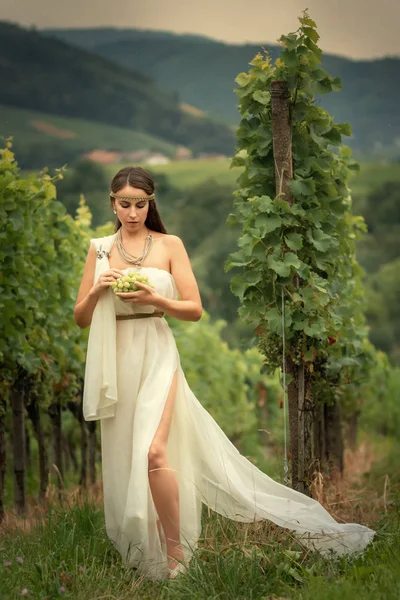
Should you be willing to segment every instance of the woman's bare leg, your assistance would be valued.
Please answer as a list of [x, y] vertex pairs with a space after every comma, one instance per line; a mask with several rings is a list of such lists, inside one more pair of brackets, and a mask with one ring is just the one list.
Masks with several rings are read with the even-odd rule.
[[168, 562], [169, 568], [174, 568], [179, 560], [183, 560], [184, 556], [180, 542], [179, 509], [179, 492], [177, 480], [167, 461], [167, 444], [175, 400], [177, 385], [177, 372], [175, 372], [160, 423], [149, 450], [148, 456], [149, 482], [154, 503], [166, 537]]

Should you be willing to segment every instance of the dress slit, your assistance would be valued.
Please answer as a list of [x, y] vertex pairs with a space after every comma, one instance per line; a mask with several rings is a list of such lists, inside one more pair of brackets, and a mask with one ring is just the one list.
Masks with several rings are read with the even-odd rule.
[[[149, 476], [148, 479], [148, 496], [149, 508], [148, 531], [149, 540], [154, 540], [154, 543], [157, 547], [158, 552], [165, 552], [166, 548], [165, 534], [155, 505], [150, 485]], [[146, 461], [148, 470], [148, 453], [155, 436], [158, 430], [166, 407], [166, 403], [176, 374], [178, 378], [178, 371], [179, 365], [177, 364], [172, 372], [164, 397], [162, 404], [162, 408], [158, 423], [148, 448]], [[174, 403], [167, 443], [167, 449], [171, 433], [172, 422], [176, 408], [177, 394], [178, 383], [176, 386]], [[174, 471], [173, 466], [170, 464], [170, 465]], [[169, 458], [168, 461], [170, 463]]]
[[[147, 454], [159, 428], [166, 407], [166, 403], [174, 380], [175, 375], [179, 376], [178, 371], [179, 366], [176, 364], [172, 371], [172, 373], [168, 379], [168, 383], [166, 387], [166, 392], [164, 392], [162, 402], [160, 402], [160, 410], [156, 420], [156, 424], [152, 435], [150, 441], [147, 451]], [[175, 394], [174, 405], [171, 420], [169, 432], [168, 439], [171, 432], [172, 421], [176, 410], [177, 393], [178, 383], [177, 384]]]

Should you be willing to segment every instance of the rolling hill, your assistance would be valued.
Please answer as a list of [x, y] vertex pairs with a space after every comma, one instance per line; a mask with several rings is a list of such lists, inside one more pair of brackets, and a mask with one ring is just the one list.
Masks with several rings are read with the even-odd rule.
[[84, 119], [151, 135], [171, 144], [178, 144], [190, 147], [195, 152], [213, 152], [232, 153], [234, 146], [234, 138], [232, 130], [201, 115], [195, 115], [181, 108], [178, 98], [160, 89], [150, 77], [132, 69], [118, 65], [85, 49], [70, 46], [67, 42], [42, 35], [35, 30], [29, 30], [10, 23], [0, 22], [0, 79], [8, 84], [0, 86], [0, 104], [11, 107], [38, 111], [45, 114]]
[[[46, 34], [65, 39], [72, 44], [89, 48], [100, 55], [127, 67], [136, 69], [150, 76], [164, 90], [178, 93], [181, 101], [195, 106], [209, 114], [215, 115], [223, 122], [237, 123], [239, 118], [236, 96], [233, 92], [235, 78], [239, 72], [248, 70], [248, 63], [260, 49], [260, 45], [231, 45], [198, 36], [184, 36], [163, 32], [103, 28], [67, 30], [69, 29], [47, 30]], [[353, 136], [349, 144], [366, 154], [379, 153], [382, 147], [389, 147], [400, 153], [400, 115], [397, 98], [400, 91], [400, 58], [390, 57], [377, 60], [354, 60], [324, 53], [323, 66], [331, 75], [341, 77], [343, 84], [342, 92], [321, 96], [320, 102], [335, 118], [336, 122], [351, 122], [353, 129]], [[266, 44], [266, 48], [274, 60], [278, 55], [280, 47]]]
[[162, 153], [167, 156], [172, 158], [176, 152], [177, 146], [150, 135], [130, 129], [103, 124], [83, 119], [68, 117], [62, 117], [29, 110], [0, 105], [0, 115], [1, 135], [6, 137], [14, 136], [13, 150], [21, 167], [41, 168], [45, 165], [52, 167], [58, 167], [67, 162], [71, 164], [76, 162], [82, 154], [95, 149], [107, 148], [111, 151], [124, 152], [133, 152], [137, 150], [149, 150]]

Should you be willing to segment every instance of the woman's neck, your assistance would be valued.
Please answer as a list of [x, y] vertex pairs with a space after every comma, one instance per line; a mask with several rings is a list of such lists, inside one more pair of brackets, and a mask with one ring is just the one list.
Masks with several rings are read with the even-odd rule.
[[121, 233], [122, 241], [126, 240], [127, 241], [144, 240], [149, 234], [148, 228], [144, 225], [141, 228], [135, 231], [130, 231], [126, 229], [128, 228], [121, 227]]

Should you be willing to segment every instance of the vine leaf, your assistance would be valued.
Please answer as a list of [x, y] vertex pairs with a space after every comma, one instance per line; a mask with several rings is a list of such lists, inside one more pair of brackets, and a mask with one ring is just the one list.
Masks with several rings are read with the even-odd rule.
[[333, 237], [329, 235], [324, 233], [321, 229], [315, 229], [313, 230], [308, 230], [306, 235], [308, 239], [318, 251], [322, 252], [326, 252], [334, 243]]
[[315, 181], [311, 179], [296, 179], [288, 181], [288, 185], [294, 196], [300, 198], [305, 196], [306, 197], [313, 195], [315, 192]]
[[242, 301], [244, 296], [247, 289], [260, 281], [262, 277], [262, 272], [254, 270], [252, 271], [248, 271], [245, 275], [239, 274], [233, 277], [230, 284], [231, 290]]
[[253, 93], [253, 96], [254, 100], [255, 100], [261, 104], [266, 105], [270, 103], [271, 99], [271, 95], [269, 91], [265, 91], [257, 90]]
[[290, 249], [295, 251], [300, 250], [303, 246], [303, 237], [301, 234], [297, 233], [290, 233], [284, 238], [286, 244]]
[[247, 86], [250, 81], [250, 77], [247, 73], [243, 72], [242, 72], [235, 78], [235, 82], [239, 84], [242, 87]]
[[318, 26], [317, 25], [309, 16], [307, 12], [308, 11], [304, 11], [304, 16], [298, 19], [301, 24], [310, 27], [315, 28]]
[[262, 214], [256, 218], [256, 230], [259, 234], [262, 239], [265, 235], [275, 230], [282, 225], [282, 220], [279, 215], [275, 215], [267, 216], [266, 214]]
[[[282, 315], [278, 312], [277, 308], [273, 308], [268, 311], [267, 312], [265, 316], [268, 322], [271, 331], [280, 335], [282, 335]], [[285, 318], [286, 324], [287, 322]]]
[[271, 255], [268, 257], [267, 262], [268, 266], [280, 276], [283, 277], [288, 277], [291, 271], [291, 267], [300, 268], [301, 264], [302, 264], [299, 258], [294, 254], [289, 252], [285, 254], [285, 255], [283, 260], [277, 260]]

